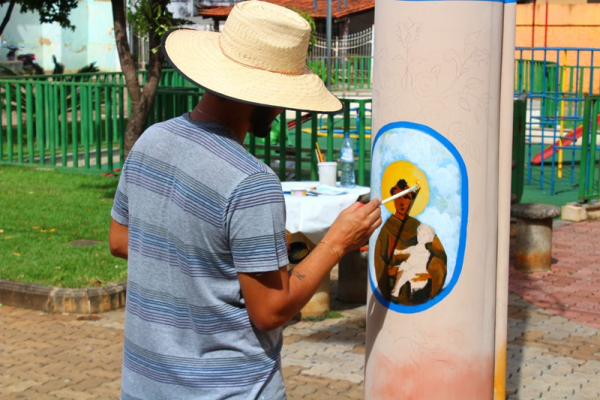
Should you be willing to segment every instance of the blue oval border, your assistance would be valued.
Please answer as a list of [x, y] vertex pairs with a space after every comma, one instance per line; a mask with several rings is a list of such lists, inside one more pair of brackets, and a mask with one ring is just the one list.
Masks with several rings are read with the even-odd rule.
[[454, 157], [459, 166], [463, 183], [461, 186], [461, 221], [460, 236], [455, 269], [452, 278], [447, 287], [442, 289], [438, 295], [428, 302], [419, 305], [411, 306], [397, 304], [385, 299], [379, 292], [377, 287], [373, 281], [371, 271], [371, 258], [369, 255], [369, 281], [373, 293], [379, 302], [381, 304], [387, 308], [400, 313], [408, 314], [412, 314], [427, 310], [444, 299], [454, 288], [462, 272], [466, 243], [467, 228], [469, 212], [468, 189], [469, 185], [467, 171], [465, 164], [459, 152], [449, 140], [430, 127], [416, 123], [403, 121], [386, 124], [379, 130], [373, 142], [371, 153], [372, 154], [379, 138], [385, 133], [392, 129], [401, 128], [406, 128], [420, 131], [433, 137], [446, 147]]

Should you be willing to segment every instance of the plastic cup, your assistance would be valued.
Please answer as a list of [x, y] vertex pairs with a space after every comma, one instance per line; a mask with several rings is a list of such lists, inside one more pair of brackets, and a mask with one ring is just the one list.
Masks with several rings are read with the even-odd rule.
[[318, 167], [319, 183], [323, 185], [336, 186], [337, 174], [337, 162], [318, 162]]

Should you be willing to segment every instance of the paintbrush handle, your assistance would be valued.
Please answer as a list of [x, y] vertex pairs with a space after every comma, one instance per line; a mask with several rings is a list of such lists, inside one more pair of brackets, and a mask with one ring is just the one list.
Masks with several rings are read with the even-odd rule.
[[382, 201], [381, 205], [383, 205], [407, 194], [415, 191], [419, 189], [419, 185], [414, 185], [414, 186], [404, 190], [390, 197], [389, 197]]

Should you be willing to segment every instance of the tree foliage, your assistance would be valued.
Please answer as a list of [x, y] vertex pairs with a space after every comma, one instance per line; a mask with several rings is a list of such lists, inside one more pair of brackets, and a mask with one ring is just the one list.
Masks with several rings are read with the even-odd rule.
[[287, 8], [298, 13], [298, 14], [308, 22], [311, 30], [311, 35], [309, 41], [308, 52], [309, 56], [312, 51], [312, 47], [316, 44], [317, 40], [316, 35], [316, 24], [309, 12], [301, 10], [295, 7], [289, 6]]
[[[172, 13], [166, 8], [166, 2], [162, 2], [147, 0], [131, 0], [127, 14], [127, 20], [131, 25], [136, 35], [141, 37], [150, 36], [154, 36], [161, 37], [175, 27], [190, 23], [188, 21], [181, 19], [174, 18]], [[156, 52], [158, 48], [151, 49]]]
[[[9, 12], [5, 15], [4, 19], [7, 23], [10, 17], [9, 13], [15, 5], [20, 5], [21, 13], [30, 12], [38, 12], [40, 19], [40, 23], [57, 23], [63, 28], [74, 30], [74, 26], [70, 21], [69, 16], [72, 10], [76, 8], [78, 4], [78, 0], [0, 0], [0, 5], [9, 4]], [[7, 24], [3, 22], [3, 27]], [[0, 30], [0, 34], [4, 30]]]

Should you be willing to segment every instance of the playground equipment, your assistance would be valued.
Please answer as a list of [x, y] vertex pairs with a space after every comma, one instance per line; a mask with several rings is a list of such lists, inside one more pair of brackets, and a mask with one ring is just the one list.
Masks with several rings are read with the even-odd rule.
[[600, 167], [600, 160], [597, 159], [600, 154], [600, 148], [597, 143], [597, 134], [600, 123], [600, 96], [589, 96], [586, 100], [584, 106], [584, 114], [582, 130], [581, 172], [579, 178], [579, 198], [583, 201], [587, 201], [600, 198], [600, 174], [597, 169]]
[[527, 182], [531, 183], [539, 175], [540, 188], [554, 195], [559, 178], [566, 179], [565, 168], [569, 170], [568, 181], [560, 184], [573, 186], [577, 184], [576, 176], [581, 147], [578, 142], [582, 135], [584, 105], [585, 97], [600, 93], [600, 78], [598, 62], [600, 49], [590, 48], [545, 47], [517, 47], [515, 55], [515, 98], [525, 93], [528, 100], [526, 147], [527, 173]]

